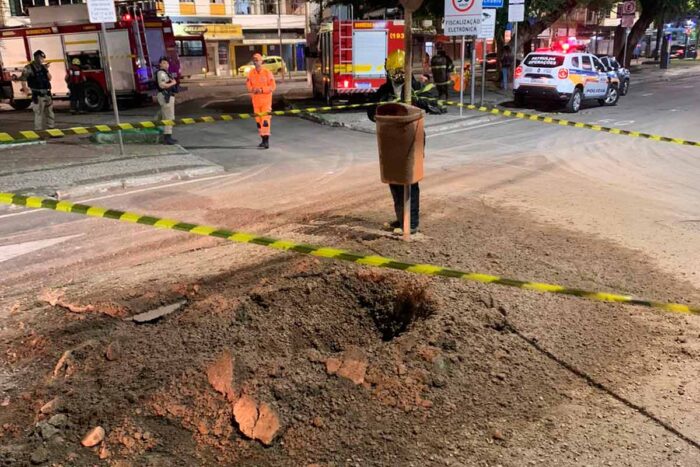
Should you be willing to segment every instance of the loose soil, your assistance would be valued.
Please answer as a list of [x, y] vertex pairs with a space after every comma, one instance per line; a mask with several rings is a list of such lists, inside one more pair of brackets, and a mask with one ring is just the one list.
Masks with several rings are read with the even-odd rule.
[[[104, 270], [105, 255], [98, 254], [69, 279], [59, 271], [38, 288], [6, 282], [2, 287], [0, 461], [6, 464], [150, 466], [197, 465], [697, 465], [700, 454], [700, 382], [700, 324], [698, 318], [513, 289], [418, 276], [181, 236], [189, 248], [129, 263], [127, 254]], [[375, 203], [362, 204], [350, 214], [289, 212], [282, 218], [250, 214], [250, 225], [291, 226], [296, 237], [399, 258], [596, 290], [618, 291], [661, 300], [700, 302], [700, 291], [653, 267], [643, 255], [614, 244], [536, 222], [524, 214], [464, 197], [425, 203], [424, 234], [408, 245], [376, 229], [386, 211]], [[184, 307], [151, 323], [137, 324], [124, 318], [185, 299]], [[93, 447], [81, 446], [84, 435], [99, 425], [105, 430], [105, 439]], [[245, 261], [232, 260], [231, 252], [250, 251]], [[167, 241], [154, 239], [148, 248], [156, 253]], [[169, 272], [187, 268], [187, 281]]]

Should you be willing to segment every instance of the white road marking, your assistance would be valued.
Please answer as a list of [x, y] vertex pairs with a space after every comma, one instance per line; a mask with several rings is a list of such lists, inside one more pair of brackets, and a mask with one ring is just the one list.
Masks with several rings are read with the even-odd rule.
[[[188, 180], [175, 182], [157, 186], [144, 188], [121, 193], [117, 193], [90, 198], [78, 201], [82, 203], [86, 202], [119, 197], [144, 192], [151, 191], [187, 184], [212, 180], [241, 175], [238, 172], [229, 174], [217, 175], [211, 177]], [[1, 215], [0, 214], [0, 219], [29, 214], [42, 212], [43, 210], [31, 209], [24, 211]]]
[[47, 239], [0, 246], [0, 263], [14, 258], [20, 256], [34, 252], [66, 241], [74, 238], [83, 236], [85, 234], [72, 235]]
[[506, 119], [501, 120], [480, 125], [468, 126], [447, 131], [443, 132], [439, 132], [428, 134], [425, 138], [431, 138], [436, 136], [440, 136], [469, 131], [486, 127], [503, 124], [516, 122], [518, 120]]
[[648, 97], [654, 95], [654, 93], [645, 93], [641, 95], [644, 97]]

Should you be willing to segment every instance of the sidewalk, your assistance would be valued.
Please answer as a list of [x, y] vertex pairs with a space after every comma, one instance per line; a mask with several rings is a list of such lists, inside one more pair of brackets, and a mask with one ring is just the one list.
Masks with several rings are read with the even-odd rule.
[[77, 141], [67, 141], [22, 145], [4, 149], [1, 154], [3, 162], [0, 166], [0, 191], [7, 191], [44, 196], [71, 197], [106, 191], [111, 189], [138, 186], [223, 172], [224, 168], [189, 153], [179, 146], [149, 145], [125, 145], [126, 155], [120, 155], [118, 145], [92, 144], [82, 139]]
[[[477, 113], [464, 109], [462, 118], [460, 115], [460, 108], [453, 106], [447, 106], [447, 113], [438, 115], [425, 114], [425, 128], [427, 134], [441, 132], [488, 122], [491, 118], [487, 114]], [[348, 128], [357, 131], [369, 133], [376, 133], [376, 126], [367, 116], [366, 108], [343, 111], [331, 113], [318, 113], [301, 115], [302, 118], [324, 125]], [[484, 101], [484, 105], [493, 106], [505, 102], [512, 101], [512, 95], [496, 88], [493, 82], [487, 81]], [[310, 107], [319, 103], [298, 101], [289, 106], [293, 108]], [[457, 102], [461, 99], [459, 93], [450, 88], [449, 100]], [[480, 82], [477, 82], [475, 93], [475, 104], [480, 104]], [[464, 98], [464, 104], [470, 104], [469, 88], [467, 89]]]
[[654, 64], [641, 64], [631, 65], [630, 69], [631, 75], [631, 82], [632, 86], [636, 83], [644, 83], [656, 81], [669, 81], [673, 79], [694, 74], [700, 74], [700, 60], [671, 60], [670, 65], [668, 69], [660, 69], [658, 63]]

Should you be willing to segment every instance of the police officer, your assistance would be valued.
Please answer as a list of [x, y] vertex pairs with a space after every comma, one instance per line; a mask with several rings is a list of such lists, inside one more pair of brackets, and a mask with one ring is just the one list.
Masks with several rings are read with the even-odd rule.
[[[156, 83], [158, 90], [157, 101], [161, 108], [155, 120], [174, 120], [175, 116], [175, 95], [177, 88], [177, 82], [169, 71], [169, 62], [167, 57], [164, 56], [159, 59], [159, 68], [156, 73]], [[163, 143], [169, 145], [177, 144], [177, 140], [173, 139], [172, 134], [172, 126], [167, 125], [163, 127], [164, 129], [164, 136]]]
[[49, 66], [46, 62], [46, 56], [43, 51], [38, 50], [33, 53], [34, 60], [25, 67], [19, 79], [22, 83], [21, 90], [27, 95], [31, 89], [34, 115], [34, 127], [37, 131], [54, 128], [55, 122], [51, 92], [51, 74], [49, 71]]
[[84, 100], [84, 84], [86, 79], [81, 67], [80, 59], [76, 57], [72, 59], [71, 65], [68, 71], [66, 78], [70, 94], [70, 106], [72, 114], [81, 113], [83, 112]]

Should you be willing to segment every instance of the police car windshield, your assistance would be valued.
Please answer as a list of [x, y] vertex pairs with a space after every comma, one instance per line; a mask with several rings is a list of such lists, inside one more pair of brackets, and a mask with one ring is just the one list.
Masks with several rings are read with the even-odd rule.
[[564, 55], [544, 54], [532, 54], [527, 56], [525, 60], [525, 65], [533, 67], [548, 68], [553, 68], [558, 67], [563, 65], [564, 59]]

